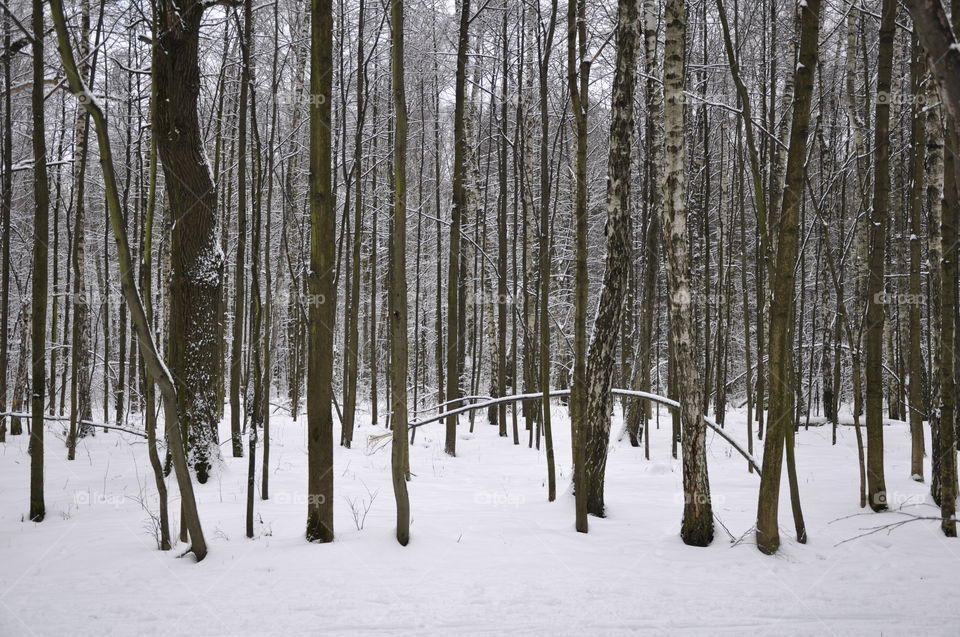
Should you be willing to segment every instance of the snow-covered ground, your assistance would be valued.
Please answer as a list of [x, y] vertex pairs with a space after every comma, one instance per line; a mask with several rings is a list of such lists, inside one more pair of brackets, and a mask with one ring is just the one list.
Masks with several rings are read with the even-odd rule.
[[[809, 543], [796, 544], [785, 481], [781, 509], [782, 549], [775, 557], [760, 555], [752, 541], [759, 479], [720, 437], [708, 432], [710, 478], [717, 523], [715, 540], [709, 548], [685, 547], [678, 535], [682, 505], [680, 464], [671, 458], [667, 414], [652, 438], [650, 462], [624, 441], [612, 444], [607, 476], [608, 518], [590, 520], [590, 534], [576, 534], [570, 484], [569, 420], [560, 406], [554, 409], [559, 501], [547, 503], [545, 452], [514, 445], [478, 418], [473, 435], [462, 418], [457, 458], [444, 455], [442, 424], [421, 427], [411, 454], [412, 542], [404, 549], [394, 541], [394, 506], [389, 473], [389, 446], [371, 453], [364, 441], [379, 430], [368, 425], [358, 430], [354, 450], [336, 449], [336, 541], [326, 546], [304, 542], [306, 469], [305, 421], [274, 416], [270, 469], [271, 499], [257, 502], [257, 538], [243, 535], [247, 459], [226, 458], [215, 476], [197, 491], [210, 554], [203, 562], [156, 550], [143, 500], [152, 506], [152, 477], [142, 439], [114, 432], [83, 441], [72, 463], [52, 428], [46, 444], [46, 519], [41, 525], [25, 521], [28, 504], [27, 436], [11, 437], [0, 448], [0, 635], [79, 635], [414, 634], [537, 634], [606, 635], [640, 631], [647, 633], [846, 635], [960, 634], [960, 541], [944, 539], [937, 522], [921, 521], [840, 544], [869, 528], [901, 519], [896, 513], [858, 515], [858, 476], [854, 430], [842, 426], [838, 446], [831, 446], [828, 427], [800, 431], [797, 454]], [[935, 515], [925, 486], [909, 479], [909, 435], [903, 426], [885, 426], [887, 484], [893, 505], [908, 504], [918, 514]], [[727, 428], [744, 440], [744, 415], [729, 414]], [[362, 529], [355, 524], [351, 510], [370, 508]], [[172, 528], [178, 528], [176, 501], [171, 500]]]

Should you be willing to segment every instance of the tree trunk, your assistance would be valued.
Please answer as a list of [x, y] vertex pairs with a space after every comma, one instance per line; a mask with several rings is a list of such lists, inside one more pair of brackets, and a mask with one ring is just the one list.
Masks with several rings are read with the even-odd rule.
[[[795, 71], [795, 95], [786, 170], [786, 179], [780, 216], [775, 265], [771, 286], [773, 295], [770, 311], [769, 347], [770, 393], [767, 435], [765, 440], [756, 532], [758, 548], [761, 552], [772, 554], [779, 548], [778, 509], [783, 453], [787, 430], [793, 431], [795, 415], [792, 353], [795, 282], [795, 265], [797, 260], [799, 213], [803, 192], [806, 152], [814, 74], [817, 63], [820, 9], [820, 0], [808, 0], [801, 8], [799, 59]], [[805, 533], [801, 534], [801, 520], [795, 519], [798, 529], [798, 541], [805, 541]]]
[[924, 447], [923, 422], [926, 410], [923, 404], [921, 333], [921, 237], [924, 166], [924, 152], [926, 140], [922, 99], [923, 95], [922, 81], [925, 73], [923, 54], [915, 33], [912, 37], [911, 56], [911, 90], [914, 97], [911, 113], [911, 142], [912, 148], [910, 174], [910, 259], [909, 282], [910, 303], [909, 310], [909, 417], [911, 440], [911, 478], [921, 483], [924, 478]]
[[334, 539], [333, 512], [333, 420], [331, 408], [333, 397], [333, 329], [335, 317], [335, 194], [331, 188], [331, 113], [333, 68], [332, 59], [333, 24], [332, 17], [332, 0], [311, 0], [311, 11], [310, 128], [310, 247], [308, 336], [309, 340], [307, 380], [308, 480], [308, 504], [306, 538], [312, 542], [330, 542]]
[[32, 0], [33, 15], [32, 19], [33, 41], [32, 133], [34, 166], [33, 177], [34, 209], [34, 227], [32, 269], [31, 324], [31, 422], [29, 447], [31, 460], [30, 467], [30, 504], [29, 519], [34, 522], [42, 522], [45, 516], [44, 487], [44, 404], [46, 368], [46, 323], [48, 292], [47, 280], [49, 231], [48, 227], [49, 199], [47, 175], [44, 112], [44, 10], [42, 0]]
[[97, 135], [105, 186], [108, 212], [117, 247], [122, 292], [138, 336], [138, 343], [148, 372], [156, 381], [163, 397], [164, 413], [169, 448], [171, 453], [181, 497], [182, 526], [189, 531], [191, 550], [199, 561], [206, 557], [207, 550], [201, 526], [185, 451], [180, 420], [176, 387], [168, 369], [156, 348], [150, 326], [134, 276], [134, 268], [129, 249], [129, 242], [123, 219], [106, 119], [96, 100], [85, 87], [79, 73], [69, 41], [62, 0], [50, 0], [59, 49], [71, 91], [80, 99], [80, 103], [92, 118]]
[[[0, 222], [2, 226], [2, 237], [0, 237], [0, 258], [2, 270], [0, 277], [0, 412], [7, 412], [9, 354], [10, 282], [11, 263], [10, 258], [10, 240], [12, 197], [12, 109], [10, 56], [5, 56], [3, 63], [4, 82], [3, 113], [2, 176], [0, 187]], [[4, 20], [4, 49], [10, 51], [10, 23], [8, 15]], [[7, 421], [6, 416], [0, 416], [0, 443], [6, 440]]]
[[[459, 289], [461, 276], [460, 267], [461, 261], [460, 238], [462, 219], [466, 204], [466, 177], [468, 152], [465, 125], [465, 103], [466, 69], [469, 42], [470, 0], [461, 0], [455, 87], [454, 128], [454, 148], [452, 221], [450, 227], [448, 274], [447, 281], [447, 302], [446, 397], [449, 402], [448, 409], [459, 407], [460, 385], [460, 350], [462, 338], [459, 313], [460, 308]], [[448, 416], [446, 423], [445, 440], [445, 453], [456, 456], [456, 438], [457, 416]]]
[[407, 113], [404, 71], [404, 9], [402, 0], [391, 0], [391, 60], [395, 126], [394, 145], [394, 193], [390, 303], [391, 345], [391, 401], [393, 434], [391, 459], [392, 479], [397, 511], [396, 538], [403, 547], [409, 543], [410, 509], [406, 483], [405, 460], [408, 452], [407, 425], [407, 381], [408, 347], [406, 261], [406, 177]]
[[687, 221], [685, 176], [684, 171], [685, 135], [684, 61], [685, 57], [687, 9], [685, 0], [667, 0], [665, 7], [666, 41], [664, 53], [664, 152], [663, 229], [666, 250], [671, 331], [682, 434], [684, 508], [681, 536], [685, 544], [697, 546], [708, 546], [713, 538], [712, 508], [706, 460], [705, 427], [701, 410], [702, 405], [700, 371], [697, 366], [697, 349], [690, 277], [691, 262]]
[[892, 64], [897, 4], [894, 0], [883, 0], [879, 40], [874, 157], [875, 171], [873, 201], [869, 234], [870, 250], [866, 316], [865, 321], [866, 371], [867, 487], [869, 505], [875, 511], [887, 510], [883, 450], [883, 341], [885, 314], [883, 305], [885, 253], [890, 192], [890, 170], [889, 166], [890, 144], [890, 92], [892, 80]]
[[153, 71], [157, 89], [156, 132], [160, 159], [164, 169], [168, 203], [173, 223], [170, 244], [171, 269], [169, 349], [172, 374], [177, 384], [178, 409], [183, 430], [189, 438], [191, 458], [200, 484], [209, 478], [212, 457], [219, 454], [216, 432], [220, 410], [216, 404], [219, 345], [210, 335], [216, 333], [216, 321], [222, 291], [220, 274], [224, 259], [217, 240], [216, 191], [203, 148], [203, 138], [198, 119], [200, 77], [198, 51], [202, 13], [207, 4], [198, 0], [161, 0], [157, 18], [160, 22], [153, 48]]
[[[67, 442], [69, 461], [75, 458], [77, 438], [85, 436], [89, 431], [89, 426], [83, 423], [92, 419], [92, 412], [90, 396], [90, 320], [85, 271], [85, 176], [88, 152], [89, 118], [85, 110], [81, 109], [76, 118], [74, 152], [78, 160], [74, 167], [74, 233], [71, 260], [73, 275], [72, 300], [73, 314], [72, 337], [72, 372], [70, 384], [70, 395], [71, 403], [70, 426]], [[80, 71], [82, 77], [92, 79], [91, 67], [86, 61], [89, 54], [90, 9], [89, 2], [85, 0], [81, 5], [81, 19], [79, 55], [82, 60]]]
[[[558, 0], [552, 0], [542, 55], [538, 59], [539, 106], [541, 123], [541, 133], [539, 153], [540, 172], [539, 263], [540, 274], [539, 307], [540, 314], [538, 339], [540, 356], [539, 379], [543, 397], [541, 404], [548, 478], [548, 501], [555, 501], [556, 495], [555, 452], [553, 442], [549, 392], [550, 384], [550, 342], [549, 309], [551, 269], [550, 260], [550, 218], [548, 206], [551, 196], [551, 182], [549, 158], [549, 109], [547, 89], [550, 57], [552, 53], [558, 7]], [[517, 381], [514, 373], [514, 386]]]
[[586, 409], [582, 421], [589, 445], [585, 450], [585, 482], [577, 487], [587, 489], [587, 509], [589, 514], [604, 517], [604, 480], [610, 429], [610, 412], [612, 374], [618, 336], [621, 327], [629, 270], [631, 266], [631, 149], [634, 132], [633, 110], [637, 60], [636, 50], [639, 37], [639, 0], [619, 0], [618, 9], [616, 66], [613, 80], [607, 186], [607, 211], [606, 234], [608, 242], [603, 285], [588, 356], [586, 374], [589, 383], [586, 399]]

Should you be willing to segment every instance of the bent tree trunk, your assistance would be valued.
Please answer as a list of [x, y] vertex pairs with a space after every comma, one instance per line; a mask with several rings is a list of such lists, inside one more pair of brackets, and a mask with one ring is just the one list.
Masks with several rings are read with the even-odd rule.
[[588, 356], [586, 376], [589, 382], [583, 423], [588, 431], [584, 474], [588, 513], [604, 517], [604, 479], [610, 428], [611, 383], [617, 340], [622, 321], [625, 295], [631, 259], [630, 186], [631, 146], [634, 130], [633, 108], [636, 73], [636, 53], [639, 36], [639, 0], [620, 0], [618, 9], [617, 52], [613, 89], [607, 185], [607, 217], [606, 234], [608, 244], [602, 292]]
[[142, 356], [150, 378], [154, 379], [161, 393], [168, 441], [180, 492], [183, 522], [189, 533], [192, 551], [200, 562], [206, 555], [207, 551], [196, 504], [191, 477], [186, 457], [179, 416], [177, 391], [169, 370], [158, 353], [135, 279], [135, 273], [121, 207], [106, 119], [97, 102], [83, 84], [69, 41], [62, 0], [50, 0], [52, 17], [56, 28], [58, 47], [70, 88], [92, 119], [97, 136], [103, 173], [109, 218], [117, 246], [122, 294], [130, 312]]

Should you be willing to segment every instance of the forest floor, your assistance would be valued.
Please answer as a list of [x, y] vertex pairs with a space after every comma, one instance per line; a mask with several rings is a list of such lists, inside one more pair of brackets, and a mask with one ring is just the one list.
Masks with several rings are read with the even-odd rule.
[[[655, 634], [960, 634], [960, 541], [944, 539], [936, 521], [918, 521], [853, 540], [873, 527], [904, 520], [898, 512], [859, 515], [855, 429], [841, 426], [838, 445], [831, 446], [830, 427], [802, 428], [797, 437], [797, 462], [809, 543], [796, 543], [785, 478], [780, 506], [782, 549], [773, 557], [761, 555], [753, 545], [758, 479], [723, 439], [708, 431], [707, 445], [717, 535], [709, 548], [686, 547], [679, 538], [682, 503], [680, 462], [670, 457], [669, 417], [662, 411], [660, 430], [653, 430], [650, 461], [624, 440], [612, 443], [606, 482], [607, 518], [591, 518], [587, 536], [574, 531], [574, 504], [570, 489], [569, 419], [559, 405], [554, 410], [559, 500], [547, 503], [545, 452], [528, 448], [521, 419], [522, 444], [516, 447], [478, 416], [474, 434], [462, 418], [456, 459], [444, 455], [442, 424], [421, 427], [411, 451], [411, 543], [405, 548], [395, 543], [389, 445], [372, 452], [365, 441], [382, 430], [368, 425], [358, 428], [354, 449], [335, 448], [336, 540], [330, 546], [305, 543], [306, 469], [305, 418], [272, 417], [269, 501], [256, 501], [256, 538], [244, 535], [247, 460], [226, 457], [214, 477], [197, 492], [210, 555], [198, 565], [191, 555], [178, 560], [183, 544], [166, 553], [157, 551], [148, 509], [156, 507], [144, 440], [121, 432], [101, 433], [80, 443], [75, 461], [67, 462], [59, 426], [48, 428], [46, 448], [46, 520], [39, 525], [27, 521], [29, 466], [26, 434], [0, 445], [0, 636], [36, 635], [438, 634], [494, 634], [605, 635], [640, 631]], [[892, 505], [919, 515], [935, 515], [926, 486], [909, 479], [909, 435], [904, 425], [885, 426], [887, 484]], [[733, 411], [726, 428], [745, 440], [745, 416]], [[171, 498], [172, 528], [178, 528], [176, 499]], [[351, 512], [368, 509], [362, 526]]]

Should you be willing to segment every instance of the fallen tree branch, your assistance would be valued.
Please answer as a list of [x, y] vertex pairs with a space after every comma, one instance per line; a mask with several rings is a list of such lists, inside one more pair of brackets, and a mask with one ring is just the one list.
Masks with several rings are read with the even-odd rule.
[[[122, 427], [103, 423], [86, 420], [81, 420], [79, 424], [100, 428], [111, 430], [116, 430], [146, 438], [146, 434], [143, 432]], [[15, 418], [32, 419], [32, 413], [8, 411], [6, 412], [0, 412], [0, 418], [4, 418], [8, 417]], [[71, 421], [69, 416], [62, 416], [44, 415], [44, 421], [59, 422]]]
[[[411, 422], [408, 428], [415, 428], [441, 420], [449, 416], [506, 403], [517, 402], [530, 399], [542, 399], [544, 394], [540, 392], [527, 393], [495, 398], [464, 406], [444, 412], [423, 420]], [[759, 478], [760, 468], [758, 462], [731, 437], [710, 418], [703, 416], [705, 424], [727, 442], [751, 464]], [[613, 388], [610, 393], [616, 395], [647, 399], [674, 408], [679, 408], [679, 402], [664, 396], [641, 391]], [[548, 391], [551, 398], [569, 396], [570, 389]], [[376, 438], [377, 440], [393, 435], [388, 433]]]
[[[837, 546], [854, 540], [859, 539], [884, 531], [889, 533], [909, 523], [919, 521], [934, 521], [943, 522], [944, 518], [940, 516], [922, 516], [913, 514], [902, 510], [902, 508], [895, 511], [888, 512], [908, 518], [872, 527], [864, 527], [859, 529], [865, 532], [843, 540], [833, 546]], [[860, 513], [839, 518], [830, 522], [831, 523], [857, 516], [864, 515], [873, 516], [877, 514], [872, 513]]]

